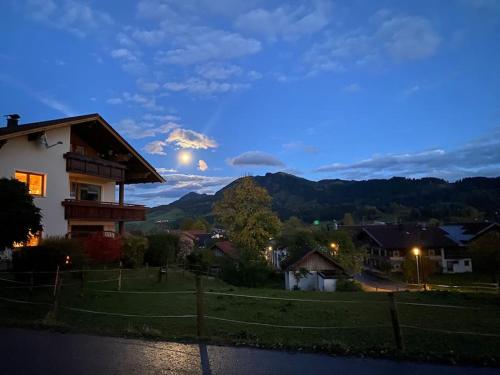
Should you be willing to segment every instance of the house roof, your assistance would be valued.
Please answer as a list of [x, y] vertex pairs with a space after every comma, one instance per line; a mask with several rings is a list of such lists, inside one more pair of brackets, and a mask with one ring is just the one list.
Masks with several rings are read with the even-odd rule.
[[340, 269], [341, 271], [345, 272], [344, 268], [333, 259], [333, 258], [322, 252], [317, 250], [311, 250], [306, 253], [300, 258], [296, 261], [287, 267], [287, 270], [292, 270], [300, 268], [300, 265], [308, 259], [314, 255], [317, 255], [321, 257], [336, 268]]
[[496, 223], [486, 222], [475, 222], [471, 223], [465, 223], [447, 224], [440, 227], [442, 229], [446, 232], [448, 237], [454, 241], [460, 244], [465, 244], [493, 228], [496, 227], [500, 228], [500, 224]]
[[[106, 141], [104, 143], [102, 138], [111, 135], [116, 146], [122, 148], [133, 157], [129, 162], [135, 171], [140, 171], [142, 176], [136, 177], [132, 176], [126, 179], [125, 183], [150, 182], [165, 182], [164, 178], [160, 175], [152, 165], [143, 158], [141, 154], [134, 149], [113, 127], [98, 114], [94, 113], [85, 115], [57, 119], [39, 122], [28, 123], [9, 128], [5, 127], [0, 129], [0, 141], [4, 141], [13, 138], [40, 132], [69, 126], [77, 128], [85, 134], [95, 143], [99, 143], [104, 147], [110, 147]], [[103, 131], [95, 127], [97, 123]]]
[[378, 225], [364, 227], [363, 231], [382, 248], [389, 249], [407, 249], [416, 246], [421, 246], [425, 248], [441, 248], [456, 247], [457, 243], [448, 237], [446, 232], [442, 229], [437, 227], [425, 227], [418, 225]]
[[231, 258], [236, 260], [240, 258], [240, 254], [239, 250], [235, 248], [231, 241], [220, 241], [215, 243], [212, 247], [212, 248], [216, 248], [222, 252], [227, 256]]

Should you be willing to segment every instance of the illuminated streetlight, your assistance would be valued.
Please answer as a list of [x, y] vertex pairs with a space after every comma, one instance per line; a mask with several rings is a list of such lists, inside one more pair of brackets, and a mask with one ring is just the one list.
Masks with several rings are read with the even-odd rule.
[[331, 248], [333, 253], [336, 255], [338, 251], [339, 247], [339, 245], [337, 243], [333, 242], [331, 243], [330, 244], [330, 248]]
[[417, 277], [417, 282], [420, 286], [420, 281], [419, 264], [419, 260], [420, 250], [418, 247], [414, 247], [412, 251], [416, 258]]

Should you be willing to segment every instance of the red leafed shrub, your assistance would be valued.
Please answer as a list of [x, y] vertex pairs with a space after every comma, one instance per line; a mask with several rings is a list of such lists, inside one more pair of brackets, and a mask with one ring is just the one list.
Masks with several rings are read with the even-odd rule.
[[115, 238], [107, 237], [101, 234], [96, 233], [88, 237], [84, 240], [84, 246], [85, 252], [91, 261], [95, 263], [109, 263], [118, 262], [122, 255], [122, 242], [120, 238]]

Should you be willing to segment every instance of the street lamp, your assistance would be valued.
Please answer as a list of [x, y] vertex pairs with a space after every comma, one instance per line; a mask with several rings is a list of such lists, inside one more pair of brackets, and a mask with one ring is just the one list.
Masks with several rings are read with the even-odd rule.
[[339, 248], [339, 245], [337, 243], [333, 242], [331, 243], [330, 244], [330, 248], [331, 248], [334, 255], [338, 255], [337, 254]]
[[413, 254], [415, 255], [416, 259], [417, 277], [417, 281], [418, 285], [420, 285], [420, 281], [419, 264], [419, 260], [420, 250], [418, 247], [414, 247], [413, 250]]

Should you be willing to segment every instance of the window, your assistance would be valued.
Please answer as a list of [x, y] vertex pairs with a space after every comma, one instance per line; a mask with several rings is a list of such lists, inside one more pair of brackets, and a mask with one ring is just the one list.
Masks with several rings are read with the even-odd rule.
[[430, 256], [435, 256], [435, 250], [433, 249], [431, 249], [428, 251], [429, 255]]
[[41, 174], [34, 173], [28, 172], [23, 172], [15, 171], [15, 179], [26, 184], [28, 187], [30, 194], [34, 196], [43, 196], [45, 188], [45, 176]]
[[101, 201], [101, 186], [97, 185], [86, 184], [71, 182], [71, 190], [70, 194], [71, 198], [74, 198], [79, 200], [94, 201]]
[[393, 256], [395, 257], [399, 257], [400, 255], [399, 251], [397, 250], [395, 251], [393, 251]]
[[38, 246], [40, 243], [41, 233], [39, 232], [35, 234], [34, 235], [30, 233], [29, 235], [29, 239], [25, 242], [21, 243], [15, 243], [14, 242], [13, 247], [29, 247]]
[[468, 267], [470, 265], [470, 261], [466, 260], [464, 262], [464, 266]]

